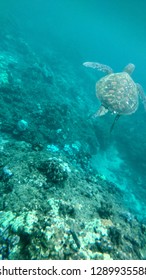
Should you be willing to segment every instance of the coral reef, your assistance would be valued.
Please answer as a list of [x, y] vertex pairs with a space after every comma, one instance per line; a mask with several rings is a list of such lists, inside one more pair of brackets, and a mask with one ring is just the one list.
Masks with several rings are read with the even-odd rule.
[[[93, 91], [89, 76], [85, 70], [79, 70], [51, 49], [51, 54], [36, 54], [25, 40], [17, 36], [3, 34], [0, 59], [0, 100], [1, 104], [0, 117], [0, 258], [6, 260], [50, 260], [55, 259], [59, 260], [140, 259], [146, 259], [146, 227], [144, 179], [143, 175], [145, 168], [145, 148], [144, 138], [145, 132], [138, 137], [134, 127], [131, 133], [133, 138], [131, 143], [131, 136], [126, 132], [128, 128], [127, 123], [123, 120], [122, 140], [117, 128], [109, 140], [108, 128], [111, 119], [106, 117], [99, 122], [91, 117], [96, 108], [95, 100], [87, 93]], [[133, 161], [134, 157], [139, 164], [137, 169]], [[127, 145], [128, 151], [123, 149]]]
[[47, 160], [45, 161], [40, 163], [39, 167], [38, 167], [40, 171], [42, 171], [46, 176], [48, 180], [54, 182], [58, 183], [63, 181], [67, 179], [71, 171], [68, 165], [68, 163], [64, 162], [63, 161], [61, 158], [51, 157]]

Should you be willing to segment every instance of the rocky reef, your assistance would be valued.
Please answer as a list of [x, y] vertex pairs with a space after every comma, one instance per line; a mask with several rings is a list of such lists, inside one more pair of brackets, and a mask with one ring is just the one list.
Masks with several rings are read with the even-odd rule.
[[[0, 58], [0, 100], [1, 104], [0, 119], [0, 258], [7, 260], [35, 260], [46, 260], [55, 259], [59, 260], [116, 259], [146, 259], [146, 221], [140, 210], [145, 209], [143, 204], [139, 211], [135, 207], [139, 193], [142, 194], [142, 174], [139, 175], [139, 192], [133, 194], [134, 188], [123, 188], [123, 176], [132, 180], [131, 171], [135, 167], [129, 164], [128, 154], [123, 164], [123, 160], [115, 161], [119, 157], [109, 148], [114, 145], [121, 154], [124, 146], [119, 140], [118, 130], [114, 133], [115, 140], [110, 144], [108, 130], [110, 119], [96, 121], [92, 118], [92, 114], [96, 109], [94, 97], [88, 95], [85, 81], [90, 80], [86, 71], [80, 69], [80, 73], [84, 72], [84, 76], [79, 77], [79, 73], [63, 59], [56, 60], [52, 60], [56, 53], [42, 55], [34, 53], [29, 45], [21, 37], [17, 37], [3, 33]], [[104, 156], [107, 151], [111, 163], [110, 168]], [[136, 148], [132, 147], [129, 152], [133, 156]], [[127, 140], [128, 136], [123, 139], [124, 145]], [[145, 158], [141, 163], [144, 169]], [[99, 169], [95, 167], [97, 160]], [[89, 81], [89, 88], [93, 88]], [[126, 203], [129, 198], [131, 204]], [[132, 185], [133, 181], [127, 181]], [[114, 167], [116, 162], [118, 168]], [[140, 149], [137, 158], [141, 152]]]

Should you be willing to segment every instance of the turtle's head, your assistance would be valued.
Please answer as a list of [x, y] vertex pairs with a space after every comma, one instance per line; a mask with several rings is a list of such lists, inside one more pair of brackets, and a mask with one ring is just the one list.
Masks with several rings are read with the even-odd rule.
[[135, 65], [131, 63], [129, 63], [124, 69], [123, 71], [129, 74], [130, 76], [132, 74], [135, 69]]

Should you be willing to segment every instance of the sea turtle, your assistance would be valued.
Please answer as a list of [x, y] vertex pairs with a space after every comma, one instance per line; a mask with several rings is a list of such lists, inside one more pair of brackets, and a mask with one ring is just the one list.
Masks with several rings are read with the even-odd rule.
[[82, 65], [89, 67], [97, 69], [106, 73], [107, 75], [100, 79], [96, 84], [96, 97], [100, 100], [101, 104], [100, 108], [98, 110], [94, 116], [100, 116], [105, 115], [108, 111], [117, 115], [111, 128], [112, 130], [115, 123], [120, 115], [126, 115], [134, 113], [137, 109], [139, 105], [139, 95], [143, 102], [146, 111], [146, 97], [142, 88], [140, 85], [134, 82], [130, 75], [131, 75], [135, 68], [134, 64], [130, 63], [125, 67], [123, 71], [118, 73], [114, 73], [112, 69], [108, 66], [97, 62], [86, 62]]

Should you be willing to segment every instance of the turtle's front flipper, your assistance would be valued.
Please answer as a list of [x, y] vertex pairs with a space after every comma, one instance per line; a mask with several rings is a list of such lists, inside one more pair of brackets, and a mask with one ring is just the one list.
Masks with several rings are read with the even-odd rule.
[[100, 71], [107, 73], [105, 74], [109, 74], [113, 73], [113, 72], [112, 68], [106, 65], [98, 63], [99, 62], [85, 62], [84, 61], [83, 66], [92, 68], [97, 69]]
[[119, 118], [120, 116], [118, 113], [115, 117], [115, 118], [112, 125], [110, 129], [110, 133], [111, 133], [113, 129], [115, 124]]
[[136, 83], [139, 94], [140, 97], [144, 106], [145, 112], [146, 110], [146, 96], [143, 89], [141, 85], [137, 83], [137, 85]]

